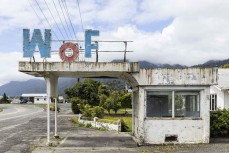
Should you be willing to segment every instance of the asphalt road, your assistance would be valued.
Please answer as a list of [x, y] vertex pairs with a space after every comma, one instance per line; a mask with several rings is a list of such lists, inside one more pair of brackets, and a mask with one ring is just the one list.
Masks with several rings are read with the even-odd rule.
[[44, 109], [31, 105], [27, 105], [5, 104], [1, 104], [0, 107], [3, 108], [3, 112], [0, 112], [0, 153], [28, 153], [31, 148], [32, 145], [38, 142], [40, 138], [45, 136], [46, 130], [46, 114], [44, 110]]

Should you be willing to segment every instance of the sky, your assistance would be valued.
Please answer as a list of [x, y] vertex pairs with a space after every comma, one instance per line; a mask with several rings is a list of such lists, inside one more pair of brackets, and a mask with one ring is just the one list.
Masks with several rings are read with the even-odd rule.
[[[18, 61], [29, 61], [29, 58], [23, 58], [22, 29], [30, 29], [31, 35], [34, 29], [41, 29], [43, 34], [45, 29], [52, 29], [52, 40], [84, 40], [84, 29], [90, 29], [99, 30], [101, 35], [93, 40], [112, 40], [121, 41], [128, 40], [133, 42], [128, 43], [127, 50], [134, 51], [126, 55], [131, 62], [143, 60], [153, 63], [157, 63], [180, 64], [189, 66], [203, 63], [212, 59], [217, 60], [229, 58], [229, 0], [129, 0], [78, 0], [81, 12], [82, 22], [81, 21], [77, 0], [0, 0], [0, 65], [0, 85], [13, 81], [19, 81], [31, 79], [31, 76], [18, 72]], [[99, 50], [124, 50], [124, 43], [99, 43]], [[123, 53], [99, 53], [99, 61], [110, 61], [114, 59], [123, 59]], [[52, 50], [58, 50], [62, 43], [52, 41]], [[89, 59], [85, 59], [83, 55], [80, 55], [79, 60], [86, 61], [95, 61], [94, 55]], [[49, 61], [61, 61], [56, 52]], [[42, 60], [38, 52], [35, 55], [36, 61]], [[79, 43], [83, 48], [84, 44]]]

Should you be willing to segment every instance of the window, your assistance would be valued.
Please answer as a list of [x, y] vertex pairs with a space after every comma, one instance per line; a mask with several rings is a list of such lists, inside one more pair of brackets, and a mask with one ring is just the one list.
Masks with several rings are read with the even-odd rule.
[[39, 101], [39, 98], [37, 98], [37, 101]]
[[[146, 116], [149, 117], [200, 117], [200, 98], [199, 93], [197, 90], [196, 92], [190, 91], [180, 92], [182, 91], [148, 91], [147, 93], [146, 112]], [[174, 106], [174, 110], [173, 112], [173, 108]]]
[[44, 98], [44, 101], [46, 101], [46, 98]]
[[217, 108], [217, 94], [211, 94], [210, 97], [210, 111], [215, 111]]
[[199, 117], [200, 115], [200, 110], [199, 105], [200, 107], [199, 98], [199, 94], [194, 92], [176, 92], [175, 95], [175, 117]]
[[170, 92], [147, 92], [147, 117], [172, 117], [172, 93]]

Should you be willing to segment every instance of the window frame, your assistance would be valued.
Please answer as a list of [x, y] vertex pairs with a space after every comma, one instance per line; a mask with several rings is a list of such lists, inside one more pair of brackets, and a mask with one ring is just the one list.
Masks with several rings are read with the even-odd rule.
[[[218, 98], [216, 93], [212, 94], [210, 94], [210, 109], [209, 107], [210, 111], [216, 111], [217, 109], [217, 98]], [[212, 104], [214, 100], [214, 108], [212, 108]], [[213, 97], [214, 97], [214, 98], [213, 99]]]
[[[188, 120], [189, 119], [194, 120], [192, 119], [196, 120], [200, 120], [202, 119], [201, 116], [201, 91], [205, 89], [185, 89], [187, 90], [179, 89], [160, 89], [156, 90], [155, 88], [155, 90], [145, 89], [145, 119], [158, 119], [162, 120], [171, 119], [184, 119]], [[150, 92], [171, 92], [172, 94], [172, 117], [148, 117], [147, 114], [147, 93]], [[192, 116], [188, 117], [175, 117], [175, 101], [176, 93], [183, 93], [185, 95], [195, 95], [199, 96], [197, 97], [199, 101], [199, 107], [198, 105], [199, 111], [199, 116], [197, 117]]]

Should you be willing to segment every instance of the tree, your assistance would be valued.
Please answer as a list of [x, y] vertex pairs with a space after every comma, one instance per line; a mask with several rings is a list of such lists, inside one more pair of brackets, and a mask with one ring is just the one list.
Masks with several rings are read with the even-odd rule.
[[99, 97], [101, 95], [109, 96], [110, 93], [107, 86], [103, 84], [101, 84], [98, 89], [98, 93]]
[[114, 113], [117, 114], [117, 112], [121, 107], [121, 102], [119, 100], [120, 95], [121, 96], [120, 92], [116, 91], [113, 91], [110, 96], [112, 109], [116, 112]]
[[79, 98], [75, 97], [70, 99], [71, 105], [72, 110], [74, 114], [78, 114], [81, 113], [79, 106], [80, 104], [85, 103], [87, 103]]
[[72, 87], [65, 89], [65, 94], [70, 98], [77, 97], [81, 99], [87, 100], [88, 104], [92, 105], [93, 106], [98, 106], [99, 104], [99, 102], [98, 89], [101, 84], [100, 82], [92, 80], [93, 79], [85, 79], [83, 83], [79, 82], [78, 82]]
[[129, 93], [127, 93], [125, 94], [119, 98], [120, 103], [121, 101], [122, 108], [125, 108], [125, 114], [126, 112], [127, 107], [128, 108], [132, 108], [132, 95]]
[[108, 97], [103, 105], [103, 108], [107, 110], [109, 115], [110, 115], [110, 111], [112, 108], [112, 100], [109, 96], [109, 99]]
[[10, 103], [10, 100], [9, 102], [8, 98], [4, 92], [3, 97], [0, 101], [0, 103]]
[[107, 96], [103, 94], [102, 94], [99, 96], [100, 102], [99, 106], [102, 107], [104, 107], [104, 105], [106, 102]]

